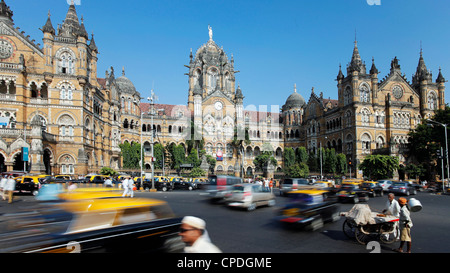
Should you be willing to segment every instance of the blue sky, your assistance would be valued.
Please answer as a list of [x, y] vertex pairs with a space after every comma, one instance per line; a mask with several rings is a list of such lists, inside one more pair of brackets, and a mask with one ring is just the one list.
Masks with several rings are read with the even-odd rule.
[[[87, 32], [95, 34], [95, 40], [99, 50], [98, 77], [104, 77], [105, 71], [113, 66], [118, 76], [124, 65], [128, 79], [132, 80], [142, 97], [147, 98], [153, 86], [161, 104], [185, 104], [187, 100], [188, 84], [185, 65], [189, 63], [189, 54], [191, 47], [194, 52], [208, 40], [208, 25], [212, 25], [215, 43], [223, 47], [228, 56], [234, 55], [237, 80], [245, 96], [244, 105], [277, 105], [282, 106], [292, 92], [295, 82], [299, 93], [308, 101], [313, 86], [316, 93], [323, 92], [325, 98], [337, 99], [336, 78], [340, 63], [344, 69], [351, 59], [356, 31], [360, 54], [369, 70], [373, 56], [381, 79], [388, 74], [391, 60], [397, 55], [404, 75], [410, 80], [417, 67], [421, 42], [426, 65], [433, 73], [434, 81], [441, 66], [444, 77], [450, 79], [450, 15], [450, 0], [380, 0], [380, 5], [369, 5], [366, 0], [280, 0], [276, 1], [260, 0], [186, 0], [160, 1], [76, 0], [78, 17], [83, 16]], [[67, 0], [5, 0], [14, 12], [14, 23], [38, 42], [42, 41], [42, 33], [39, 29], [44, 25], [49, 9], [54, 27], [63, 21], [68, 9]], [[448, 87], [446, 97], [450, 96]]]

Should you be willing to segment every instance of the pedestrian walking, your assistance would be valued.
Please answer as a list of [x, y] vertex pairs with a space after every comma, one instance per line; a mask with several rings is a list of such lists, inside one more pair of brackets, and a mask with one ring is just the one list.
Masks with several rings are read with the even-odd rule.
[[6, 185], [8, 178], [7, 180], [7, 175], [5, 175], [1, 178], [0, 183], [0, 189], [3, 202], [4, 201], [6, 200], [6, 194], [5, 189]]
[[407, 199], [402, 197], [403, 198], [399, 198], [399, 204], [401, 208], [400, 211], [400, 217], [399, 221], [400, 227], [400, 247], [396, 249], [392, 249], [397, 252], [403, 253], [403, 248], [406, 242], [407, 248], [406, 254], [407, 253], [411, 253], [411, 229], [413, 225], [410, 215], [410, 212], [407, 205]]
[[5, 188], [4, 188], [8, 196], [8, 202], [10, 205], [13, 201], [13, 195], [15, 188], [16, 182], [13, 178], [13, 176], [9, 176], [8, 180], [7, 180]]
[[184, 249], [185, 253], [221, 253], [220, 249], [212, 243], [206, 230], [206, 223], [204, 220], [197, 217], [187, 216], [183, 218], [179, 233], [181, 237], [183, 242], [186, 243], [186, 247]]
[[130, 177], [128, 181], [129, 190], [129, 194], [132, 199], [134, 196], [134, 186], [135, 188], [134, 180]]
[[108, 177], [106, 178], [104, 183], [105, 187], [113, 187], [112, 181], [110, 177]]
[[124, 178], [122, 181], [122, 187], [124, 191], [123, 190], [123, 194], [122, 197], [126, 197], [128, 195], [129, 191], [128, 178]]
[[273, 188], [274, 182], [273, 184], [273, 179], [271, 179], [269, 183], [270, 192], [272, 193], [273, 192]]

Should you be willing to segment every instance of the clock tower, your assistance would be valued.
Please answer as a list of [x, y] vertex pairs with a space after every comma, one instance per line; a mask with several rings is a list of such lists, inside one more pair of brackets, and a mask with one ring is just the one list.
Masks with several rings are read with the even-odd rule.
[[211, 27], [208, 27], [209, 33], [209, 40], [198, 49], [194, 57], [191, 49], [190, 60], [190, 64], [185, 66], [189, 69], [189, 84], [188, 107], [194, 115], [194, 123], [198, 130], [202, 132], [202, 136], [197, 137], [204, 137], [205, 142], [209, 142], [214, 145], [218, 143], [225, 145], [228, 139], [233, 136], [235, 126], [238, 122], [238, 117], [243, 117], [242, 113], [238, 116], [237, 109], [242, 112], [243, 106], [243, 98], [241, 89], [236, 90], [235, 77], [234, 63], [233, 56], [228, 57], [222, 47], [219, 47], [213, 39], [213, 32]]

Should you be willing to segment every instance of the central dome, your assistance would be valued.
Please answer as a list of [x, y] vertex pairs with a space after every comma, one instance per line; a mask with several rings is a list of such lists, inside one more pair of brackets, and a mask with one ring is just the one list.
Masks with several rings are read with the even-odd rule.
[[298, 108], [303, 107], [306, 103], [305, 104], [305, 99], [298, 93], [296, 87], [294, 89], [294, 93], [291, 94], [286, 101], [285, 106], [284, 104], [283, 108]]
[[136, 93], [138, 93], [134, 85], [131, 80], [130, 80], [124, 75], [123, 75], [120, 77], [115, 79], [116, 84], [121, 93], [122, 92], [123, 92], [134, 95]]

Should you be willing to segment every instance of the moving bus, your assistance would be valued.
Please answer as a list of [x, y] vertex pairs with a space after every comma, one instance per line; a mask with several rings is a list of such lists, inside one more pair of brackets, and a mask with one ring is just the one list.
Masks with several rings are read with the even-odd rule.
[[227, 193], [231, 191], [232, 186], [236, 184], [243, 183], [243, 179], [239, 177], [230, 176], [224, 175], [210, 175], [208, 178], [208, 182], [206, 188], [206, 195], [210, 197], [213, 200], [220, 200], [224, 198]]

